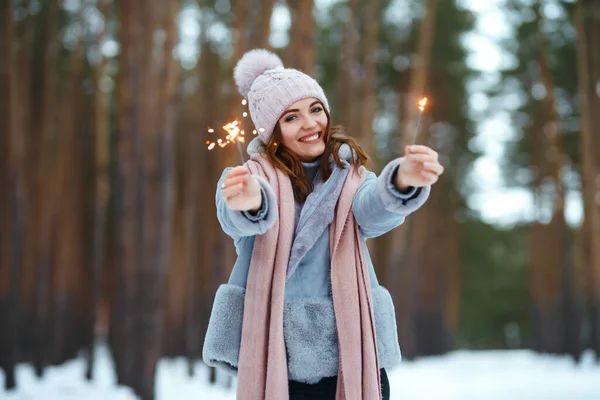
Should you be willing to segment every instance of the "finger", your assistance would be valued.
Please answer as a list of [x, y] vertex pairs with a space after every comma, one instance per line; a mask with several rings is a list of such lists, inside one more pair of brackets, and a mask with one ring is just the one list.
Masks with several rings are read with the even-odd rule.
[[426, 154], [420, 153], [422, 154], [418, 154], [414, 153], [416, 154], [408, 154], [405, 158], [405, 159], [418, 162], [437, 162], [437, 160], [435, 156], [430, 154]]
[[250, 175], [245, 174], [245, 175], [238, 176], [231, 178], [226, 179], [222, 184], [222, 188], [226, 188], [230, 186], [235, 186], [233, 185], [241, 184], [246, 185]]
[[231, 201], [236, 199], [237, 198], [241, 196], [241, 191], [240, 193], [234, 194], [227, 198], [226, 199], [226, 204], [231, 208], [238, 209], [233, 206], [233, 204], [231, 204]]
[[430, 185], [438, 181], [438, 175], [434, 173], [424, 170], [425, 171], [421, 171], [421, 175], [425, 178], [428, 185]]
[[245, 167], [243, 166], [233, 167], [230, 171], [229, 170], [226, 176], [226, 179], [230, 179], [238, 176], [250, 174], [249, 170]]
[[222, 196], [227, 200], [228, 200], [236, 195], [241, 194], [243, 191], [243, 185], [239, 184], [237, 185], [232, 186], [225, 188], [222, 192]]
[[412, 146], [408, 146], [408, 153], [413, 154], [427, 154], [434, 155], [437, 160], [438, 154], [434, 150], [426, 146], [422, 145], [410, 145]]
[[443, 166], [438, 163], [426, 162], [424, 162], [423, 165], [426, 171], [436, 173], [434, 174], [441, 175], [444, 171], [444, 170]]

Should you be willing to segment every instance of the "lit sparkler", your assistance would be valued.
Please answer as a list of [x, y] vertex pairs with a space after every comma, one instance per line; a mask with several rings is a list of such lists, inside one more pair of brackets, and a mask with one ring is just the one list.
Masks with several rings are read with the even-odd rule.
[[[241, 143], [245, 143], [245, 131], [241, 129], [241, 124], [239, 120], [235, 120], [228, 123], [222, 127], [227, 133], [225, 139], [220, 138], [215, 141], [208, 141], [206, 142], [208, 150], [211, 150], [218, 146], [222, 148], [230, 144], [235, 142], [237, 145], [241, 160], [243, 165], [245, 161], [244, 153], [242, 148]], [[247, 102], [244, 98], [242, 101], [242, 105], [246, 106]], [[209, 133], [214, 133], [214, 129], [210, 128], [208, 130]], [[247, 117], [249, 113], [243, 112], [242, 116]], [[257, 134], [256, 130], [253, 130], [252, 134], [256, 135]]]
[[416, 138], [419, 132], [420, 128], [421, 117], [426, 105], [427, 105], [428, 99], [427, 97], [422, 97], [418, 102], [419, 113], [416, 126], [413, 137], [412, 144], [414, 145], [416, 141]]

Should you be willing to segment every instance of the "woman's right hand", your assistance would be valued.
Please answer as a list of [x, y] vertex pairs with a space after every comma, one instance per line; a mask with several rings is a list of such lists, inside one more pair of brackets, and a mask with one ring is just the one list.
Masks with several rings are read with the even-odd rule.
[[230, 170], [226, 175], [222, 185], [222, 194], [228, 207], [234, 210], [255, 212], [259, 211], [262, 205], [262, 197], [260, 184], [256, 178], [252, 176], [247, 167], [243, 166], [239, 166]]

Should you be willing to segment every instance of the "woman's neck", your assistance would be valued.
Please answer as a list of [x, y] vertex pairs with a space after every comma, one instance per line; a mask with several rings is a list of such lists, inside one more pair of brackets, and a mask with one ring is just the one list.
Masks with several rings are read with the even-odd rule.
[[302, 162], [304, 169], [306, 175], [309, 180], [312, 181], [316, 175], [319, 169], [320, 165], [319, 158], [317, 158], [317, 159], [311, 162]]

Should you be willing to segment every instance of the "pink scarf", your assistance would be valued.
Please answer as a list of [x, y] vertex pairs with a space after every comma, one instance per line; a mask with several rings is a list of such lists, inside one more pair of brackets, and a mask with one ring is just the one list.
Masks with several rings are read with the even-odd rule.
[[[254, 154], [246, 165], [252, 173], [266, 179], [272, 187], [278, 202], [279, 217], [274, 226], [264, 234], [256, 237], [250, 265], [245, 297], [241, 344], [239, 360], [237, 398], [245, 400], [279, 400], [289, 398], [288, 389], [287, 363], [283, 329], [283, 311], [286, 274], [294, 233], [294, 196], [290, 180], [283, 172], [277, 169], [262, 155]], [[351, 211], [353, 198], [365, 176], [363, 167], [354, 174], [355, 168], [349, 173], [339, 198], [334, 219], [330, 226], [331, 276], [334, 309], [338, 334], [339, 360], [336, 400], [381, 400], [379, 369], [370, 285], [361, 236]]]

